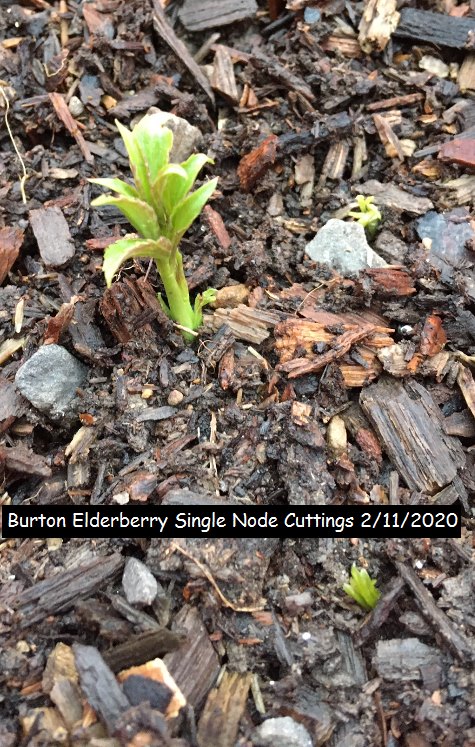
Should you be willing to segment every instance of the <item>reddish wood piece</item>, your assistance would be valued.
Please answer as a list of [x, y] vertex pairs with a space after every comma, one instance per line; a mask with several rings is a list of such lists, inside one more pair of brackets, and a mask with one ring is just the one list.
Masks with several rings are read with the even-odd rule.
[[226, 250], [230, 247], [232, 240], [226, 228], [223, 220], [220, 214], [209, 205], [207, 205], [203, 210], [203, 215], [209, 227], [218, 241], [222, 249]]
[[475, 168], [475, 138], [460, 138], [446, 143], [441, 148], [438, 155], [439, 159], [460, 164], [470, 168]]
[[49, 319], [47, 329], [45, 335], [44, 344], [56, 344], [64, 332], [68, 327], [74, 315], [74, 307], [79, 297], [73, 297], [69, 303], [63, 303], [57, 314]]
[[275, 163], [276, 157], [278, 138], [275, 134], [271, 134], [257, 147], [241, 159], [237, 171], [241, 186], [244, 192], [249, 192], [271, 167]]
[[413, 279], [406, 269], [394, 267], [384, 267], [382, 268], [370, 268], [365, 271], [366, 275], [370, 277], [374, 280], [375, 290], [379, 295], [388, 296], [404, 297], [412, 295], [416, 292]]
[[420, 351], [423, 355], [434, 356], [442, 350], [447, 340], [447, 336], [442, 326], [441, 320], [438, 316], [432, 315], [426, 319], [421, 336]]
[[2, 284], [17, 258], [23, 242], [24, 231], [17, 227], [5, 227], [0, 229], [0, 285]]

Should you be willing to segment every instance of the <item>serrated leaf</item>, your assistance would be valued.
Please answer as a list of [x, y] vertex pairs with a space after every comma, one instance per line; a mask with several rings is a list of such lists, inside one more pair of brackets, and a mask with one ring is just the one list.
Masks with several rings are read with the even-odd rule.
[[92, 201], [92, 205], [97, 207], [111, 205], [119, 209], [131, 224], [142, 237], [148, 239], [158, 239], [160, 235], [160, 230], [156, 214], [152, 207], [145, 202], [136, 198], [124, 196], [115, 197], [110, 195], [102, 195]]
[[118, 178], [90, 178], [88, 181], [125, 196], [136, 198], [139, 197], [137, 190], [133, 186]]
[[132, 258], [145, 257], [149, 257], [162, 260], [166, 259], [171, 249], [170, 242], [163, 237], [157, 241], [142, 239], [136, 237], [121, 239], [106, 248], [104, 255], [103, 270], [108, 288], [111, 284], [114, 276], [124, 262]]
[[150, 203], [151, 193], [147, 166], [139, 146], [133, 133], [116, 119], [115, 123], [124, 142], [129, 158], [130, 165], [134, 178], [135, 185], [140, 197]]
[[218, 180], [215, 178], [204, 184], [198, 189], [186, 197], [174, 210], [171, 215], [171, 220], [173, 228], [177, 234], [182, 235], [190, 226], [200, 213], [202, 209], [215, 190]]
[[173, 143], [173, 134], [171, 130], [161, 124], [161, 115], [150, 114], [141, 119], [132, 132], [134, 139], [142, 154], [143, 160], [147, 167], [150, 185], [155, 181], [160, 170], [168, 164], [169, 156]]

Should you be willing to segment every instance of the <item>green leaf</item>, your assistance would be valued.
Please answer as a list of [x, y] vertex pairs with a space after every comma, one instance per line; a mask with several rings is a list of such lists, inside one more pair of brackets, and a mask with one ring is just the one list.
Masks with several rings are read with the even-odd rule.
[[104, 255], [103, 270], [107, 286], [110, 287], [114, 276], [124, 262], [132, 258], [143, 257], [149, 257], [157, 259], [166, 259], [171, 249], [170, 242], [163, 237], [157, 241], [134, 237], [121, 239], [106, 248]]
[[175, 207], [181, 201], [183, 192], [183, 185], [185, 185], [187, 178], [187, 172], [178, 164], [172, 164], [167, 165], [161, 169], [156, 180], [152, 185], [152, 197], [157, 211], [164, 211], [164, 219], [168, 218]]
[[214, 163], [212, 159], [201, 153], [193, 154], [185, 161], [180, 164], [186, 173], [187, 174], [186, 189], [182, 196], [183, 197], [190, 191], [200, 171], [206, 163]]
[[137, 141], [133, 133], [124, 126], [116, 119], [115, 123], [124, 142], [129, 158], [130, 165], [134, 178], [135, 185], [140, 197], [150, 203], [151, 193], [147, 166]]
[[350, 582], [343, 585], [343, 590], [350, 596], [364, 609], [368, 611], [374, 609], [380, 597], [380, 593], [376, 586], [376, 581], [371, 578], [365, 569], [360, 569], [353, 563], [351, 571], [351, 577]]
[[156, 214], [152, 207], [148, 204], [136, 198], [124, 196], [116, 197], [109, 195], [101, 195], [90, 203], [95, 207], [111, 205], [117, 207], [141, 236], [147, 239], [158, 239], [160, 235], [160, 230]]
[[190, 226], [200, 213], [202, 209], [215, 190], [218, 180], [215, 178], [204, 184], [198, 189], [186, 197], [173, 211], [171, 215], [171, 220], [173, 228], [177, 234], [182, 235]]
[[118, 178], [92, 178], [87, 181], [118, 193], [122, 195], [137, 198], [139, 197], [137, 190], [133, 186]]
[[195, 324], [195, 329], [200, 327], [202, 323], [203, 319], [203, 315], [202, 311], [205, 306], [215, 301], [217, 296], [217, 291], [213, 288], [209, 288], [202, 294], [198, 294], [195, 298], [194, 306]]
[[155, 181], [160, 170], [168, 164], [169, 156], [173, 143], [173, 134], [171, 130], [161, 124], [162, 114], [153, 114], [144, 116], [132, 131], [135, 142], [140, 150], [148, 171], [149, 184], [151, 184]]
[[157, 194], [159, 194], [161, 202], [167, 214], [170, 215], [173, 211], [185, 198], [191, 189], [201, 168], [208, 162], [212, 162], [205, 154], [193, 154], [185, 161], [180, 164], [170, 164], [160, 171], [157, 181]]

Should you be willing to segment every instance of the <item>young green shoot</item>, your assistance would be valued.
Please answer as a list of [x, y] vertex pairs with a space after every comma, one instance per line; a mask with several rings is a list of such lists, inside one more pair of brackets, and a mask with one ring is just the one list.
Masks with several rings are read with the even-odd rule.
[[118, 240], [105, 250], [103, 268], [107, 286], [111, 285], [114, 276], [125, 262], [133, 258], [150, 258], [154, 260], [165, 290], [166, 301], [158, 294], [159, 300], [165, 312], [181, 329], [185, 339], [190, 342], [196, 336], [192, 333], [202, 325], [202, 307], [216, 299], [216, 291], [210, 288], [195, 298], [195, 303], [191, 305], [188, 286], [184, 273], [182, 256], [178, 247], [182, 237], [197, 217], [216, 188], [217, 178], [207, 181], [197, 189], [192, 191], [196, 178], [204, 165], [213, 161], [201, 153], [191, 155], [187, 160], [179, 164], [170, 162], [169, 157], [173, 142], [172, 130], [161, 125], [161, 116], [152, 114], [144, 117], [131, 131], [116, 120], [116, 125], [123, 140], [128, 154], [134, 185], [117, 178], [100, 178], [89, 180], [115, 193], [102, 195], [91, 202], [94, 207], [112, 205], [123, 213], [136, 232]]
[[370, 196], [366, 197], [362, 195], [357, 195], [355, 199], [357, 204], [358, 210], [353, 210], [347, 213], [361, 224], [371, 239], [374, 236], [382, 219], [382, 215], [378, 208], [374, 204], [374, 197]]
[[351, 576], [348, 583], [343, 584], [343, 590], [358, 603], [360, 607], [367, 611], [374, 609], [380, 597], [380, 593], [376, 586], [376, 581], [371, 578], [365, 569], [359, 569], [354, 563], [351, 569]]

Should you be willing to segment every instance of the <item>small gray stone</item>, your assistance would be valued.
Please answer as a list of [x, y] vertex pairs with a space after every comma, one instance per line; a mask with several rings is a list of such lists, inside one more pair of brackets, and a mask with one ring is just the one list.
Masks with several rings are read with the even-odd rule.
[[64, 348], [58, 345], [53, 344], [40, 347], [36, 353], [21, 366], [16, 375], [15, 380], [16, 386], [26, 399], [36, 408], [53, 418], [57, 418], [64, 415], [75, 395], [78, 387], [82, 386], [87, 376], [87, 368]]
[[367, 241], [363, 226], [357, 222], [347, 222], [337, 219], [330, 219], [318, 232], [305, 248], [305, 252], [313, 261], [327, 265], [345, 275], [353, 275], [368, 267], [386, 267], [387, 263], [377, 254], [372, 250]]
[[253, 744], [257, 747], [312, 747], [312, 740], [306, 728], [301, 724], [288, 717], [269, 718], [253, 731]]
[[68, 107], [70, 112], [73, 117], [79, 117], [83, 113], [85, 108], [83, 103], [80, 98], [76, 96], [72, 96], [69, 102]]
[[122, 584], [127, 600], [129, 604], [144, 605], [150, 605], [156, 597], [158, 592], [158, 585], [157, 581], [151, 572], [142, 562], [135, 558], [129, 558], [126, 563], [122, 579]]
[[163, 111], [156, 107], [151, 107], [148, 111], [146, 116], [150, 114], [160, 114], [162, 119], [161, 124], [166, 127], [172, 130], [174, 136], [172, 149], [170, 153], [170, 162], [179, 163], [186, 160], [200, 145], [203, 139], [201, 131], [186, 120], [171, 113]]
[[54, 267], [60, 267], [67, 263], [75, 255], [75, 247], [70, 234], [69, 226], [61, 210], [57, 207], [43, 207], [29, 211], [30, 223], [37, 242], [40, 254], [42, 259], [46, 265]]

